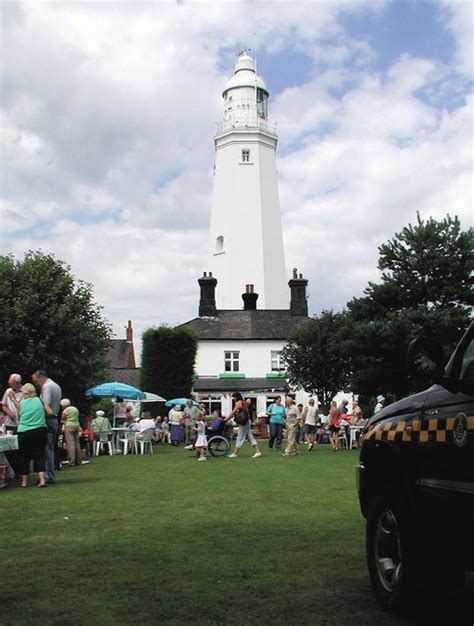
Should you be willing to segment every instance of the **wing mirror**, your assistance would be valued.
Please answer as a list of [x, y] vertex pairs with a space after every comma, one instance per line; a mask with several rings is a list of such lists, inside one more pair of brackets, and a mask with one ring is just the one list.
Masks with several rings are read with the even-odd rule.
[[430, 383], [439, 382], [443, 377], [446, 360], [441, 344], [433, 340], [424, 338], [417, 338], [410, 342], [407, 351], [407, 370], [414, 376]]

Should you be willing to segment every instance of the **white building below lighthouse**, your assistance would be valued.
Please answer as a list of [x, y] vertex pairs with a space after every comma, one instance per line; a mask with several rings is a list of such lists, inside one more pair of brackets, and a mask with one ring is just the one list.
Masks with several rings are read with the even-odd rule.
[[234, 76], [228, 81], [223, 92], [224, 106], [223, 121], [218, 126], [215, 138], [215, 168], [210, 228], [208, 269], [219, 281], [216, 293], [216, 301], [219, 309], [242, 309], [241, 293], [245, 285], [252, 284], [259, 295], [259, 309], [284, 309], [288, 307], [288, 291], [286, 285], [285, 264], [276, 165], [277, 136], [274, 125], [268, 119], [268, 91], [264, 81], [256, 73], [254, 60], [245, 54], [237, 56]]

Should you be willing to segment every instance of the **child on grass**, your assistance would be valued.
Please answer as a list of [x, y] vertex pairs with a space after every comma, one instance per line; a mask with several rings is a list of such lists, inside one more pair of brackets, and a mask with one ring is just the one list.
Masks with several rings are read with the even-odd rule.
[[194, 429], [197, 433], [197, 439], [195, 443], [195, 447], [198, 451], [199, 455], [198, 461], [205, 461], [207, 460], [206, 456], [207, 444], [206, 427], [204, 419], [201, 412], [198, 420], [196, 421], [196, 425]]

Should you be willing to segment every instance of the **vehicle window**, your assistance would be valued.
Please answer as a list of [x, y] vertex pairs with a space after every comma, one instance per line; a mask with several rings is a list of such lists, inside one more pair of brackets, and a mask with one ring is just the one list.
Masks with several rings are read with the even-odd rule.
[[464, 354], [461, 366], [460, 378], [463, 383], [463, 387], [470, 390], [474, 390], [474, 339], [472, 339], [468, 345]]

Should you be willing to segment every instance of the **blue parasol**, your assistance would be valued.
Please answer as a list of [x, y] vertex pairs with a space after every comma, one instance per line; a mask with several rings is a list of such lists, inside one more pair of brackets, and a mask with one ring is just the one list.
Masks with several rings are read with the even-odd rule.
[[[165, 406], [171, 407], [177, 405], [186, 405], [188, 398], [177, 398], [169, 400], [165, 403]], [[193, 400], [193, 405], [195, 406], [199, 406], [199, 403]]]
[[115, 381], [113, 382], [109, 382], [94, 386], [86, 390], [85, 394], [86, 396], [105, 397], [117, 397], [136, 400], [142, 400], [146, 398], [145, 393], [134, 387], [120, 382]]

